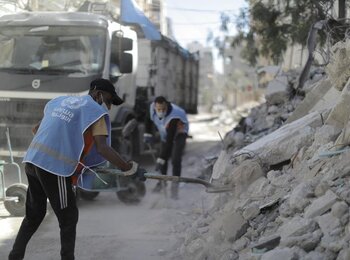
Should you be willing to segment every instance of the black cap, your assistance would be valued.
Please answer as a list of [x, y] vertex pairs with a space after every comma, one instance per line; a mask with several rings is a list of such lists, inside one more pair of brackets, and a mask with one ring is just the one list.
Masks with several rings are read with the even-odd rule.
[[90, 84], [90, 90], [99, 90], [107, 92], [111, 94], [112, 96], [112, 104], [115, 105], [119, 105], [123, 103], [124, 102], [117, 94], [114, 86], [109, 80], [101, 78], [93, 80]]

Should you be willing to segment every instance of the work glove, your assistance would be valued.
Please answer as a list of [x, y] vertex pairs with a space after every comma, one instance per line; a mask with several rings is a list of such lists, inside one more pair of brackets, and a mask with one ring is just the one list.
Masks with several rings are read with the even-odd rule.
[[135, 161], [132, 161], [128, 162], [132, 164], [131, 169], [127, 170], [129, 171], [124, 171], [123, 174], [125, 176], [131, 177], [132, 179], [136, 179], [141, 181], [145, 181], [146, 179], [144, 175], [146, 172], [147, 171], [140, 167], [139, 166]]
[[154, 141], [153, 135], [148, 133], [144, 133], [143, 139], [144, 143], [148, 144], [152, 144]]
[[161, 171], [165, 164], [165, 160], [161, 158], [157, 158], [156, 163], [155, 171], [160, 172], [161, 172]]

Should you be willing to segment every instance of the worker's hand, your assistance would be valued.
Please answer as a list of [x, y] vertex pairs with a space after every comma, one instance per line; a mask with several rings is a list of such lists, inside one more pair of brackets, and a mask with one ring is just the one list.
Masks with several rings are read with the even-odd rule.
[[138, 168], [134, 175], [131, 176], [131, 178], [141, 181], [144, 181], [142, 182], [146, 181], [146, 178], [144, 174], [147, 172], [146, 170], [140, 167], [138, 167]]
[[145, 181], [146, 179], [144, 175], [146, 172], [147, 171], [142, 168], [140, 168], [138, 164], [136, 162], [132, 161], [128, 162], [131, 164], [131, 169], [128, 170], [123, 172], [124, 176], [127, 176], [141, 181]]
[[136, 162], [132, 161], [129, 162], [129, 163], [131, 166], [129, 170], [125, 171], [123, 171], [123, 175], [126, 176], [131, 176], [135, 174], [138, 168], [138, 164]]
[[148, 144], [152, 144], [154, 141], [153, 135], [148, 133], [144, 133], [143, 139], [144, 143]]
[[163, 167], [165, 164], [165, 160], [161, 158], [157, 158], [156, 163], [155, 171], [156, 171], [160, 172]]

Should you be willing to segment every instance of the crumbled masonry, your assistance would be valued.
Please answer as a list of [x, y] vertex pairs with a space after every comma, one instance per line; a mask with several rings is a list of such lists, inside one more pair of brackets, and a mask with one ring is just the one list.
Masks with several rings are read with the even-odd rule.
[[350, 224], [349, 220], [350, 186], [350, 106], [350, 79], [350, 40], [334, 45], [332, 52], [332, 59], [325, 71], [315, 70], [300, 92], [291, 91], [295, 88], [298, 75], [295, 71], [281, 73], [267, 85], [266, 102], [252, 109], [247, 117], [224, 137], [222, 149], [216, 160], [208, 160], [201, 178], [212, 176], [214, 181], [223, 184], [233, 184], [232, 192], [214, 195], [206, 194], [206, 210], [196, 217], [188, 226], [184, 242], [173, 255], [173, 259], [238, 259], [242, 260], [303, 259], [313, 260], [328, 259], [343, 260], [350, 259]]

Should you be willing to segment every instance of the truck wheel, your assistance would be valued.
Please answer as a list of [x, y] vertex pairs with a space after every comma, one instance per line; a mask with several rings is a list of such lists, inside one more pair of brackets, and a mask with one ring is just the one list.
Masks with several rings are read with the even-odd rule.
[[127, 160], [131, 160], [133, 156], [133, 143], [132, 139], [128, 137], [129, 138], [124, 138], [120, 141], [119, 145], [118, 150], [123, 157]]
[[27, 190], [27, 186], [23, 184], [19, 183], [9, 186], [6, 190], [6, 197], [17, 197], [17, 200], [6, 200], [4, 201], [4, 205], [6, 209], [11, 215], [16, 216], [24, 216], [25, 214], [25, 206]]
[[135, 204], [139, 203], [146, 193], [146, 188], [144, 182], [139, 181], [128, 178], [121, 178], [123, 177], [119, 178], [119, 183], [121, 188], [128, 188], [125, 190], [123, 190], [116, 192], [117, 197], [123, 202], [127, 204]]
[[99, 192], [85, 191], [87, 190], [78, 189], [78, 196], [85, 200], [91, 201], [92, 200], [96, 198], [99, 194]]
[[[134, 156], [138, 154], [139, 138], [138, 130], [137, 127], [135, 128], [128, 129], [129, 131], [127, 135], [125, 135], [121, 133], [114, 135], [114, 139], [112, 134], [112, 147], [117, 150], [120, 154], [125, 160], [129, 160], [133, 159]], [[137, 122], [136, 120], [132, 119], [127, 122]], [[124, 127], [127, 127], [128, 123], [126, 123]]]

